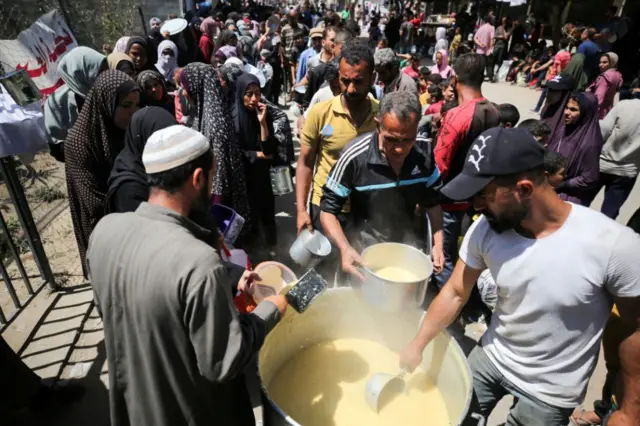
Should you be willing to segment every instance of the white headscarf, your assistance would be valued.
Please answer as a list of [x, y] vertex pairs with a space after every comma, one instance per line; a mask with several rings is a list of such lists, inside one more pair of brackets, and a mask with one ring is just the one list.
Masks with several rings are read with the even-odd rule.
[[[158, 60], [155, 66], [159, 72], [163, 75], [166, 81], [173, 81], [174, 73], [177, 67], [178, 55], [178, 49], [176, 45], [172, 41], [168, 40], [164, 40], [159, 44], [157, 53], [158, 55]], [[168, 55], [163, 55], [162, 52], [169, 47], [174, 53], [173, 57]]]
[[119, 39], [116, 43], [114, 48], [114, 52], [126, 53], [126, 49], [128, 42], [130, 38], [129, 36], [124, 36]]
[[449, 44], [446, 38], [446, 29], [443, 27], [438, 27], [436, 30], [436, 43], [434, 47], [433, 62], [435, 62], [435, 56], [438, 51], [443, 50], [449, 51]]

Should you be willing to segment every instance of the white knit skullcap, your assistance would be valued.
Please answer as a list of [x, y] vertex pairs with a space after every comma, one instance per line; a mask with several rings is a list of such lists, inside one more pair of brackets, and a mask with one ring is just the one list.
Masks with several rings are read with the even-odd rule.
[[199, 132], [190, 128], [180, 125], [174, 125], [154, 132], [149, 138], [143, 150], [142, 160], [147, 174], [154, 174], [173, 169], [189, 162], [199, 157], [211, 149], [209, 142], [206, 137]]

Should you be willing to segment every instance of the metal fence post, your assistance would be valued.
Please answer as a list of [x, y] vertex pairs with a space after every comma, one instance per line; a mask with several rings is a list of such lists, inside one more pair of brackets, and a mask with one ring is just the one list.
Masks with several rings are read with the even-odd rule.
[[58, 289], [56, 282], [47, 257], [38, 231], [32, 216], [24, 191], [16, 173], [15, 162], [11, 156], [0, 159], [0, 171], [4, 177], [10, 196], [15, 207], [18, 218], [21, 224], [35, 260], [42, 277], [47, 283], [50, 289], [54, 290]]

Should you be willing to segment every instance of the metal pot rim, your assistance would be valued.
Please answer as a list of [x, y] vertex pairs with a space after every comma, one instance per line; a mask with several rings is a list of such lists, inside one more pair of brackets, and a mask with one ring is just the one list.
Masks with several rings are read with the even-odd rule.
[[[396, 247], [404, 249], [409, 249], [418, 253], [424, 257], [428, 262], [432, 263], [431, 259], [427, 254], [420, 250], [412, 246], [400, 243], [390, 242], [386, 242], [384, 243], [379, 243], [369, 246], [362, 251], [361, 256], [364, 259], [367, 251], [375, 247], [382, 245], [396, 246]], [[368, 273], [372, 275], [378, 279], [386, 282], [393, 283], [406, 284], [419, 283], [429, 279], [430, 275], [421, 279], [406, 281], [399, 280], [395, 281], [389, 280], [381, 277], [373, 271], [367, 266], [363, 264], [362, 268]]]

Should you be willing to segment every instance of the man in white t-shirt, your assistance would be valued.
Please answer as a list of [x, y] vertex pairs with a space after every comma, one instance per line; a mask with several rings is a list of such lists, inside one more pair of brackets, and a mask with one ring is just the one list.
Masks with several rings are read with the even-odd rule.
[[[519, 129], [493, 128], [486, 131], [472, 143], [462, 172], [442, 189], [443, 194], [454, 201], [472, 200], [475, 208], [484, 214], [469, 229], [460, 250], [460, 257], [449, 280], [429, 308], [419, 332], [401, 353], [400, 365], [413, 370], [421, 362], [424, 348], [439, 333], [455, 320], [482, 271], [488, 268], [496, 281], [498, 296], [495, 312], [487, 331], [469, 357], [475, 394], [481, 415], [488, 416], [502, 397], [510, 393], [516, 398], [506, 421], [506, 426], [565, 426], [573, 409], [583, 401], [589, 379], [596, 365], [602, 333], [614, 300], [622, 319], [637, 330], [640, 323], [640, 236], [596, 211], [561, 200], [547, 181], [543, 169], [544, 150], [527, 130]], [[625, 394], [621, 408], [612, 416], [608, 426], [637, 425], [640, 418], [640, 330], [627, 337], [619, 347]]]

